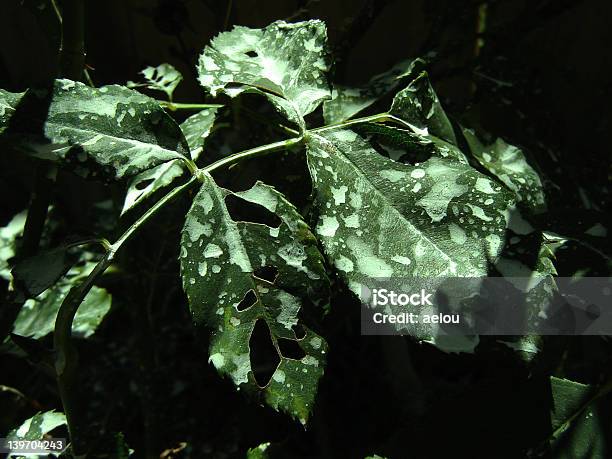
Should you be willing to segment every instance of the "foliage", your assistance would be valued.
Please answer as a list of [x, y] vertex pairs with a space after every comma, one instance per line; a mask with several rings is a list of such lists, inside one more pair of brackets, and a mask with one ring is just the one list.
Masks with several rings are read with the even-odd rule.
[[[20, 161], [73, 173], [84, 179], [122, 185], [117, 220], [103, 226], [101, 250], [78, 244], [58, 243], [58, 231], [48, 230], [47, 247], [31, 257], [20, 257], [21, 236], [27, 221], [22, 211], [0, 230], [0, 275], [11, 282], [11, 294], [24, 300], [12, 326], [13, 334], [42, 342], [53, 332], [59, 381], [74, 357], [62, 336], [91, 340], [115, 314], [110, 301], [128, 310], [133, 299], [114, 294], [122, 289], [104, 286], [110, 277], [130, 276], [130, 261], [119, 257], [139, 242], [134, 235], [163, 213], [174, 225], [172, 234], [153, 234], [155, 250], [180, 233], [180, 241], [169, 259], [179, 259], [181, 281], [193, 324], [209, 344], [202, 357], [237, 388], [306, 426], [317, 411], [318, 391], [327, 378], [352, 378], [326, 370], [328, 356], [335, 352], [329, 317], [337, 321], [340, 294], [352, 305], [369, 277], [472, 277], [492, 275], [546, 279], [530, 288], [529, 314], [537, 314], [555, 285], [555, 253], [548, 247], [535, 217], [547, 211], [543, 181], [522, 150], [499, 139], [490, 144], [445, 112], [420, 59], [403, 61], [358, 89], [330, 83], [331, 56], [324, 22], [314, 20], [292, 23], [278, 21], [260, 30], [240, 26], [218, 35], [204, 49], [197, 64], [198, 80], [209, 96], [248, 99], [249, 93], [277, 111], [268, 115], [285, 136], [241, 152], [214, 157], [215, 127], [227, 119], [226, 108], [207, 106], [185, 118], [174, 113], [181, 104], [167, 105], [134, 90], [142, 87], [165, 92], [170, 102], [182, 76], [172, 65], [164, 64], [141, 71], [147, 83], [93, 87], [64, 78], [20, 94], [0, 90], [0, 144]], [[530, 446], [552, 452], [564, 441], [570, 445], [559, 457], [604, 457], [593, 405], [601, 389], [548, 375], [554, 407], [549, 434]], [[432, 352], [507, 352], [536, 374], [539, 365], [553, 366], [543, 344], [529, 336], [479, 342], [478, 336], [459, 342], [441, 341], [430, 327], [408, 329], [411, 345]], [[258, 180], [238, 191], [231, 187], [236, 164], [246, 160], [264, 163], [263, 154], [306, 164], [307, 176], [296, 176], [312, 189], [310, 196], [283, 176], [268, 184]], [[38, 414], [11, 435], [36, 439], [65, 422], [62, 413]], [[185, 217], [168, 213], [170, 201], [193, 188]], [[258, 326], [270, 351], [267, 371], [262, 371], [256, 355]], [[282, 451], [282, 445], [263, 443], [248, 451], [248, 457], [271, 457], [271, 451]], [[365, 113], [386, 97], [393, 97], [387, 111], [376, 114]], [[133, 311], [139, 325], [151, 322], [151, 309]], [[119, 433], [116, 447], [125, 458], [129, 450]], [[70, 433], [77, 431], [64, 395]], [[535, 254], [535, 260], [525, 261], [524, 253]], [[570, 423], [577, 433], [564, 435]], [[5, 346], [19, 343], [6, 336]], [[203, 386], [205, 397], [216, 396]], [[142, 274], [154, 277], [147, 266]]]

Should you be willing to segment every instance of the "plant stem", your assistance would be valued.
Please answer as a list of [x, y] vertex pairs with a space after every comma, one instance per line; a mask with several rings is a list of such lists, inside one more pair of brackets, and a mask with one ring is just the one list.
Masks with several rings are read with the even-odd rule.
[[219, 168], [231, 165], [243, 159], [262, 156], [274, 151], [285, 149], [303, 142], [303, 136], [280, 141], [243, 151], [223, 158], [201, 169], [204, 172], [209, 173]]
[[164, 101], [158, 101], [158, 102], [162, 107], [172, 111], [181, 110], [181, 109], [190, 110], [197, 110], [209, 108], [220, 108], [224, 106], [221, 104], [211, 104], [189, 103], [179, 103]]
[[36, 170], [36, 175], [34, 188], [28, 210], [22, 238], [22, 242], [18, 252], [18, 258], [21, 259], [33, 256], [38, 251], [50, 202], [52, 180], [46, 175], [49, 171], [47, 164], [38, 164]]
[[62, 18], [61, 22], [62, 26], [62, 34], [60, 52], [60, 73], [62, 77], [68, 78], [76, 81], [80, 80], [83, 74], [85, 59], [84, 28], [84, 0], [64, 0], [62, 14], [57, 16]]
[[54, 346], [56, 354], [56, 361], [55, 365], [60, 395], [68, 425], [74, 457], [83, 457], [87, 451], [83, 436], [84, 423], [80, 411], [78, 400], [79, 388], [77, 382], [78, 355], [71, 339], [72, 333], [72, 324], [78, 308], [96, 281], [112, 263], [117, 252], [128, 239], [163, 207], [197, 182], [195, 175], [188, 182], [173, 189], [148, 210], [125, 231], [108, 249], [103, 257], [84, 281], [70, 290], [60, 307], [55, 324], [54, 337]]
[[325, 126], [309, 130], [312, 133], [318, 133], [346, 127], [353, 125], [371, 122], [394, 122], [412, 130], [419, 129], [414, 126], [395, 116], [388, 113], [381, 113], [365, 117], [357, 118], [338, 123]]
[[[199, 170], [208, 173], [220, 168], [231, 165], [244, 159], [261, 156], [276, 151], [288, 148], [303, 142], [305, 136], [300, 136], [257, 147], [234, 154], [221, 159]], [[306, 131], [306, 134], [311, 133], [315, 134], [331, 130], [369, 122], [393, 122], [411, 130], [419, 130], [416, 127], [388, 113], [378, 114], [346, 121], [344, 122], [317, 128]]]

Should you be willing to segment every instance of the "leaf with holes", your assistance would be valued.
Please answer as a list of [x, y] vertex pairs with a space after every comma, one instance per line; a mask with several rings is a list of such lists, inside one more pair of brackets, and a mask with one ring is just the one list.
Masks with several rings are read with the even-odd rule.
[[188, 146], [179, 127], [156, 101], [135, 91], [117, 85], [92, 88], [81, 83], [68, 80], [56, 80], [50, 88], [28, 90], [8, 119], [2, 118], [0, 142], [7, 142], [14, 147], [36, 157], [62, 163], [83, 176], [95, 176], [101, 174], [120, 179], [131, 176], [165, 162], [177, 159], [182, 160], [189, 156]]
[[458, 144], [451, 124], [437, 96], [430, 83], [426, 72], [422, 72], [419, 76], [409, 83], [407, 87], [401, 91], [395, 96], [389, 113], [413, 125], [426, 133], [431, 134], [453, 144]]
[[148, 66], [140, 72], [146, 80], [146, 83], [137, 83], [130, 81], [125, 85], [129, 88], [145, 87], [149, 89], [164, 92], [171, 102], [173, 99], [173, 94], [177, 86], [183, 79], [182, 75], [174, 66], [164, 63], [156, 67]]
[[195, 162], [198, 159], [203, 150], [204, 144], [206, 139], [210, 133], [216, 118], [218, 108], [207, 108], [187, 118], [180, 126], [189, 146], [191, 157]]
[[533, 213], [540, 213], [546, 210], [545, 197], [542, 183], [538, 174], [528, 163], [523, 152], [515, 146], [508, 144], [499, 138], [491, 145], [483, 145], [474, 132], [468, 129], [463, 129], [463, 133], [468, 143], [472, 153], [481, 165], [497, 178], [510, 190], [515, 194], [517, 200]]
[[324, 102], [323, 107], [323, 115], [326, 124], [335, 124], [349, 119], [373, 104], [378, 100], [396, 89], [402, 81], [414, 75], [414, 73], [420, 71], [424, 64], [424, 61], [420, 59], [402, 61], [386, 72], [375, 76], [365, 85], [357, 88], [353, 88], [335, 84], [332, 93], [332, 99]]
[[[374, 278], [433, 278], [445, 276], [471, 277], [486, 276], [490, 264], [496, 261], [504, 245], [506, 228], [514, 209], [512, 195], [499, 185], [462, 162], [434, 155], [421, 164], [405, 165], [379, 155], [363, 137], [350, 130], [334, 130], [322, 135], [311, 134], [306, 137], [308, 166], [313, 180], [315, 205], [319, 214], [316, 230], [328, 258], [354, 293], [361, 296], [361, 287]], [[410, 332], [420, 339], [432, 339], [431, 330], [425, 326]]]
[[137, 207], [157, 192], [166, 188], [176, 181], [175, 180], [185, 174], [185, 169], [179, 161], [171, 161], [161, 164], [151, 169], [142, 172], [131, 178], [128, 184], [121, 213], [122, 215], [132, 209]]
[[[221, 374], [229, 375], [236, 385], [261, 394], [268, 404], [304, 422], [308, 419], [325, 362], [326, 342], [308, 328], [304, 337], [298, 337], [294, 329], [298, 322], [298, 314], [305, 301], [323, 307], [329, 296], [329, 283], [316, 239], [295, 208], [275, 189], [258, 181], [250, 190], [235, 193], [217, 186], [209, 175], [204, 175], [202, 187], [187, 215], [182, 233], [180, 261], [183, 283], [195, 322], [213, 328], [210, 350], [210, 360]], [[253, 373], [250, 341], [257, 321], [263, 321], [280, 361], [270, 380], [261, 388]], [[282, 353], [279, 340], [288, 340], [299, 347], [305, 356], [297, 360]], [[256, 222], [242, 220], [244, 210]]]
[[304, 126], [303, 117], [315, 110], [322, 101], [331, 97], [326, 75], [330, 66], [330, 62], [327, 50], [327, 34], [325, 24], [318, 19], [290, 24], [283, 21], [275, 22], [263, 29], [255, 29], [239, 26], [228, 32], [224, 32], [215, 37], [199, 58], [198, 69], [200, 84], [214, 96], [221, 92], [234, 97], [245, 91], [256, 92], [265, 95], [279, 111], [300, 126]]

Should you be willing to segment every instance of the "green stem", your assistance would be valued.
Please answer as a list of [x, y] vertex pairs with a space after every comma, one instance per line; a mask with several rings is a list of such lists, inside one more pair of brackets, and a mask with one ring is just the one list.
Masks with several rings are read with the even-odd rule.
[[33, 256], [38, 251], [47, 215], [52, 189], [52, 180], [47, 176], [49, 169], [46, 164], [38, 164], [36, 170], [35, 184], [27, 214], [21, 245], [18, 252], [18, 258], [21, 259]]
[[179, 103], [164, 101], [158, 101], [158, 102], [162, 107], [172, 111], [180, 110], [184, 109], [185, 110], [197, 110], [209, 108], [220, 108], [224, 106], [221, 104], [211, 104], [189, 103]]
[[393, 122], [411, 130], [419, 130], [415, 126], [395, 116], [388, 113], [381, 113], [365, 117], [357, 118], [338, 123], [316, 128], [308, 131], [312, 133], [318, 133], [350, 126], [360, 124], [371, 122], [371, 123], [382, 122]]
[[[246, 150], [223, 158], [201, 169], [203, 171], [209, 173], [215, 170], [226, 166], [230, 166], [244, 159], [261, 156], [265, 155], [272, 152], [285, 149], [303, 142], [305, 136], [299, 136], [289, 139], [280, 141]], [[418, 128], [388, 113], [383, 113], [346, 121], [344, 122], [317, 128], [306, 131], [306, 134], [310, 133], [315, 134], [327, 131], [370, 122], [393, 122], [411, 130], [417, 130]]]
[[60, 73], [62, 77], [68, 78], [77, 81], [82, 78], [85, 61], [84, 26], [84, 0], [64, 0], [62, 14], [56, 9], [56, 14], [61, 18], [62, 32], [60, 52]]
[[54, 346], [56, 354], [56, 371], [60, 395], [67, 420], [71, 441], [74, 457], [81, 457], [86, 454], [86, 445], [83, 438], [84, 423], [82, 418], [78, 401], [79, 388], [77, 382], [78, 354], [71, 339], [72, 333], [72, 324], [78, 308], [96, 281], [112, 263], [117, 252], [130, 237], [161, 209], [183, 192], [195, 184], [197, 180], [194, 175], [188, 182], [173, 189], [148, 210], [136, 221], [112, 244], [108, 248], [104, 256], [84, 281], [79, 285], [72, 288], [62, 303], [59, 310], [55, 325], [54, 336]]
[[209, 173], [220, 168], [231, 165], [246, 158], [251, 158], [265, 155], [271, 152], [285, 149], [303, 142], [303, 136], [280, 141], [243, 151], [226, 157], [219, 160], [203, 168], [202, 171]]

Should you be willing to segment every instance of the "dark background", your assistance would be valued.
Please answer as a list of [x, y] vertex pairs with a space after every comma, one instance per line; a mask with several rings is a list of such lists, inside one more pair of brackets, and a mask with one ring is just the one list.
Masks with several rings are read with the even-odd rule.
[[[186, 77], [174, 95], [177, 102], [200, 102], [208, 100], [196, 81], [195, 66], [199, 53], [214, 35], [236, 24], [260, 28], [277, 19], [298, 20], [317, 18], [325, 20], [336, 64], [332, 81], [358, 85], [403, 59], [425, 55], [431, 62], [429, 76], [450, 116], [524, 147], [532, 163], [542, 174], [551, 212], [541, 227], [564, 228], [579, 233], [609, 213], [612, 43], [612, 2], [604, 0], [392, 1], [323, 1], [110, 0], [87, 2], [86, 35], [87, 63], [96, 86], [139, 79], [138, 73], [144, 66], [170, 62]], [[328, 325], [332, 351], [312, 424], [308, 431], [269, 409], [257, 406], [235, 391], [229, 381], [220, 380], [205, 359], [206, 339], [192, 334], [186, 304], [178, 283], [163, 276], [175, 275], [176, 227], [166, 225], [132, 243], [131, 254], [147, 253], [152, 244], [160, 253], [127, 257], [122, 261], [127, 273], [151, 270], [155, 259], [171, 260], [157, 268], [162, 279], [154, 291], [149, 278], [116, 281], [113, 288], [124, 296], [100, 333], [82, 347], [88, 367], [83, 383], [91, 393], [92, 430], [99, 429], [101, 440], [120, 430], [137, 451], [158, 452], [188, 441], [192, 457], [239, 457], [246, 449], [265, 441], [285, 442], [285, 457], [359, 457], [376, 452], [394, 457], [435, 457], [446, 452], [473, 457], [522, 457], [548, 435], [550, 398], [545, 376], [540, 377], [501, 349], [470, 356], [444, 355], [401, 338], [359, 338], [358, 312], [340, 293]], [[46, 81], [56, 73], [59, 26], [48, 1], [2, 0], [0, 4], [0, 87], [17, 92]], [[3, 383], [18, 386], [44, 408], [56, 407], [55, 383], [17, 358], [1, 364]], [[30, 179], [2, 162], [0, 200], [1, 225], [27, 205]], [[602, 361], [610, 363], [598, 340], [574, 339], [567, 351], [580, 363], [568, 372], [576, 379], [586, 383], [598, 382]], [[31, 404], [0, 416], [2, 432], [32, 411]], [[140, 333], [131, 333], [144, 307], [156, 310], [153, 325]], [[98, 210], [80, 209], [78, 221], [89, 219]], [[153, 299], [143, 305], [142, 291], [151, 292]]]

